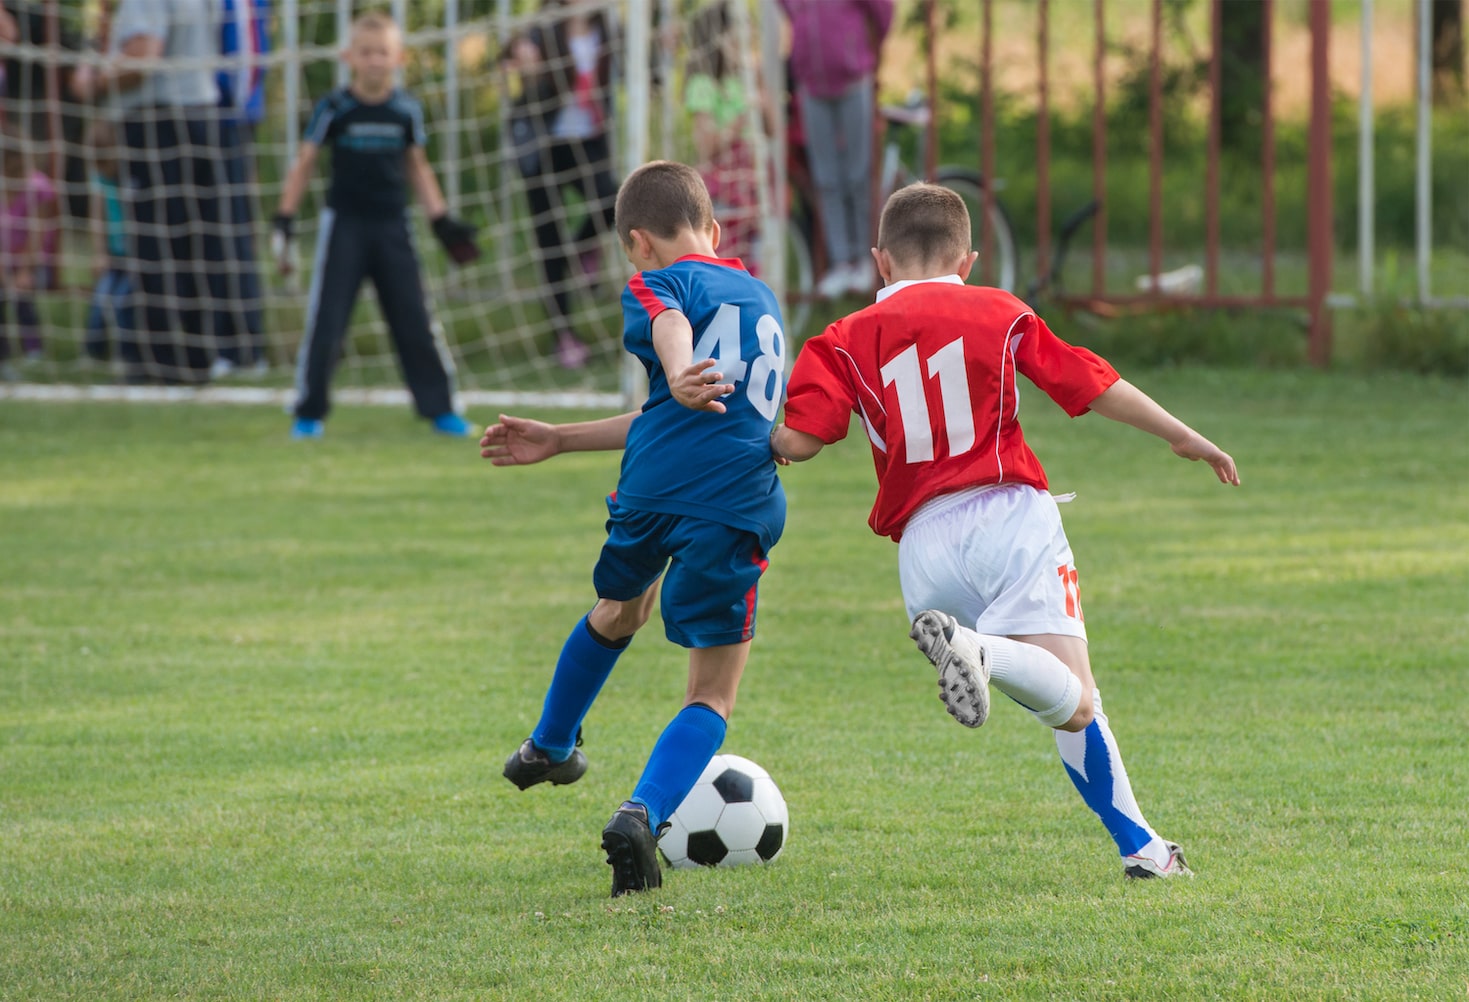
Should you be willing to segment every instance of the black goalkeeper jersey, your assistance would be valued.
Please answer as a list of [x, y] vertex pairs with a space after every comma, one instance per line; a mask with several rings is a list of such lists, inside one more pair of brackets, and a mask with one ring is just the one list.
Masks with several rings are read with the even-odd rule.
[[426, 138], [422, 109], [418, 101], [402, 89], [395, 89], [382, 103], [364, 104], [346, 88], [341, 88], [324, 97], [317, 105], [305, 134], [306, 141], [332, 150], [330, 183], [326, 205], [337, 213], [378, 218], [402, 214], [407, 208], [407, 153], [410, 146], [424, 146]]

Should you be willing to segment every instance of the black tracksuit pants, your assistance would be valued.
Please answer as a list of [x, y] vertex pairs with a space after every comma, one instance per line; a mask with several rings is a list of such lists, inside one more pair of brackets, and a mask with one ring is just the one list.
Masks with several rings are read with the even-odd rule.
[[433, 337], [420, 270], [406, 213], [382, 219], [325, 211], [322, 215], [307, 310], [306, 331], [297, 359], [295, 417], [322, 420], [330, 410], [329, 391], [330, 377], [342, 353], [342, 345], [363, 279], [371, 278], [406, 381], [419, 414], [429, 419], [453, 411], [452, 364]]

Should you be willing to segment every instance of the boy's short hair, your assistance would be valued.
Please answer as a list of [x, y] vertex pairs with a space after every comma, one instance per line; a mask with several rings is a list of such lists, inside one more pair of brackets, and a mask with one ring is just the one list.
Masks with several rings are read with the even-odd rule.
[[624, 180], [618, 193], [615, 209], [615, 224], [619, 237], [625, 246], [632, 246], [632, 230], [642, 230], [664, 239], [672, 239], [684, 228], [697, 232], [707, 229], [713, 222], [712, 202], [701, 175], [692, 167], [672, 161], [653, 161], [638, 168]]
[[971, 251], [971, 222], [967, 206], [958, 194], [942, 186], [919, 181], [893, 192], [885, 204], [879, 225], [878, 248], [887, 251], [894, 260], [908, 265], [947, 264]]
[[399, 25], [391, 15], [381, 10], [369, 10], [357, 16], [351, 23], [349, 34], [349, 40], [355, 38], [360, 33], [388, 31], [400, 35]]

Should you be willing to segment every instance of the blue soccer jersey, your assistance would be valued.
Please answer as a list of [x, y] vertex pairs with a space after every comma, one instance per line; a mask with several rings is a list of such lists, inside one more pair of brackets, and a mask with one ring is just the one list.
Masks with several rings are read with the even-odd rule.
[[[785, 339], [776, 298], [764, 283], [750, 275], [739, 261], [690, 255], [665, 268], [638, 273], [628, 284], [623, 295], [625, 347], [643, 362], [649, 378], [649, 397], [628, 433], [617, 493], [617, 503], [635, 509], [696, 517], [756, 533], [766, 553], [780, 537], [785, 517], [785, 497], [769, 447], [769, 436], [782, 400], [785, 372]], [[676, 309], [688, 318], [694, 333], [693, 361], [716, 358], [716, 369], [735, 390], [724, 398], [725, 414], [691, 410], [674, 400], [652, 342], [652, 322], [664, 309]]]

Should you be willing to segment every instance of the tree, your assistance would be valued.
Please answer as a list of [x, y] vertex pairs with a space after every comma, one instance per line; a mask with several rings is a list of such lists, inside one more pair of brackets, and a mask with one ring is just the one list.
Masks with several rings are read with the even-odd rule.
[[1430, 33], [1431, 41], [1432, 91], [1434, 104], [1449, 104], [1465, 95], [1465, 55], [1463, 13], [1463, 0], [1432, 0]]

